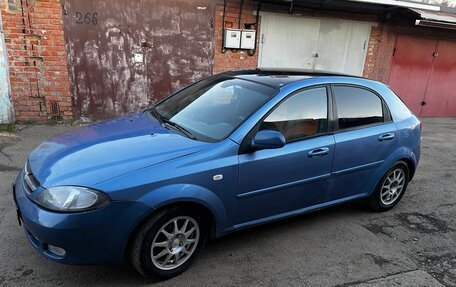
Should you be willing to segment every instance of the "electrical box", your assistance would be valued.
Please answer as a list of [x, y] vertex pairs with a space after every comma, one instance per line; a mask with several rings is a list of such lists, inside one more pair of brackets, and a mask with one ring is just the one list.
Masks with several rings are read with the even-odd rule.
[[242, 30], [241, 29], [237, 29], [227, 28], [225, 29], [224, 42], [224, 47], [230, 49], [239, 49], [241, 45], [241, 34]]
[[256, 31], [254, 30], [242, 30], [241, 37], [241, 49], [246, 49], [251, 50], [255, 49]]

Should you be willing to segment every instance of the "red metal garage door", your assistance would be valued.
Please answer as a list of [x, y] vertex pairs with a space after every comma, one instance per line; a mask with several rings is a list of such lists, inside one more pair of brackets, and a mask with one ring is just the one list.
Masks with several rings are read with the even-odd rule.
[[389, 85], [407, 105], [416, 115], [420, 115], [421, 111], [422, 103], [424, 99], [428, 80], [430, 73], [433, 59], [433, 55], [436, 45], [436, 40], [418, 38], [406, 35], [400, 35], [397, 40], [389, 79]]
[[389, 85], [400, 97], [416, 115], [424, 117], [439, 116], [456, 116], [456, 42], [422, 38], [406, 35], [400, 35], [397, 40], [389, 80]]
[[89, 1], [63, 0], [65, 38], [68, 54], [69, 73], [71, 82], [71, 91], [74, 101], [75, 115], [92, 120], [103, 119], [138, 110], [155, 102], [181, 87], [212, 73], [213, 33], [212, 22], [214, 15], [214, 0], [134, 0], [95, 0]]
[[427, 90], [425, 97], [425, 104], [422, 109], [421, 116], [425, 117], [436, 116], [456, 116], [456, 42], [439, 40], [437, 45], [436, 56], [434, 60]]

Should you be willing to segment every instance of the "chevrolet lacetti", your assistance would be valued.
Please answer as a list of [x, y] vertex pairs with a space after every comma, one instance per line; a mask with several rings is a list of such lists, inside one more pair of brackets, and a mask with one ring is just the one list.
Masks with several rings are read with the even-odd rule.
[[374, 211], [384, 211], [392, 208], [399, 202], [415, 172], [420, 156], [421, 123], [386, 85], [367, 79], [332, 74], [266, 70], [257, 69], [227, 72], [206, 78], [177, 92], [145, 111], [78, 128], [45, 141], [32, 152], [12, 187], [19, 220], [23, 224], [26, 236], [35, 249], [49, 259], [67, 264], [100, 264], [130, 262], [142, 275], [163, 278], [175, 276], [189, 267], [201, 251], [209, 238], [216, 238], [237, 230], [358, 199], [364, 199]]

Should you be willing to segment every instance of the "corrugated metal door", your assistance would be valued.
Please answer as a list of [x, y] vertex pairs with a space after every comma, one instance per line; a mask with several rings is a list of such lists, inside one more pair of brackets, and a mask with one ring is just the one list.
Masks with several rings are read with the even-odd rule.
[[271, 67], [308, 69], [329, 71], [346, 73], [356, 75], [362, 75], [366, 53], [366, 47], [372, 25], [371, 23], [334, 19], [301, 17], [263, 13], [261, 21], [261, 37], [259, 61], [259, 66], [265, 68]]
[[427, 90], [424, 101], [425, 103], [422, 108], [421, 116], [425, 117], [436, 116], [456, 116], [456, 42], [440, 40], [438, 42], [431, 73]]
[[8, 60], [4, 38], [4, 34], [3, 29], [1, 12], [0, 14], [0, 124], [10, 123], [14, 122], [13, 107], [10, 95], [11, 95], [11, 90], [9, 76]]
[[389, 79], [388, 84], [418, 117], [421, 113], [422, 103], [424, 99], [433, 60], [433, 54], [435, 50], [437, 41], [432, 39], [419, 38], [406, 35], [399, 35], [396, 43]]
[[134, 1], [122, 0], [95, 0], [91, 1], [63, 0], [65, 37], [68, 53], [69, 72], [71, 83], [71, 92], [74, 99], [75, 114], [84, 119], [97, 120], [138, 110], [155, 102], [181, 87], [211, 74], [213, 53], [213, 34], [212, 21], [214, 14], [214, 3], [210, 0], [138, 0]]

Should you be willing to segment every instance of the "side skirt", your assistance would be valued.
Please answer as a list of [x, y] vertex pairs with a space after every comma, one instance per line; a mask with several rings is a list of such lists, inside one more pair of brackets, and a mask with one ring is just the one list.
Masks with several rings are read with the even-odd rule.
[[232, 232], [243, 229], [263, 224], [279, 220], [298, 215], [308, 213], [329, 207], [360, 199], [369, 197], [369, 194], [363, 193], [365, 194], [360, 194], [332, 201], [319, 204], [288, 212], [259, 219], [243, 223], [238, 224], [224, 230], [219, 234], [216, 235], [216, 239], [217, 238]]

